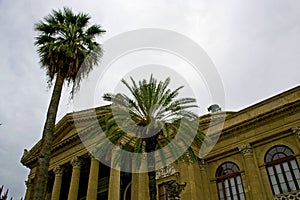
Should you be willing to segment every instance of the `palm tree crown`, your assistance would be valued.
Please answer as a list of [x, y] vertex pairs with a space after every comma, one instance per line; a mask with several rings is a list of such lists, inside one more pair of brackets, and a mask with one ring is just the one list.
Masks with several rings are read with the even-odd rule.
[[83, 78], [90, 72], [95, 64], [97, 64], [102, 55], [102, 50], [97, 42], [95, 42], [95, 37], [100, 35], [105, 32], [99, 25], [94, 25], [88, 26], [90, 16], [84, 13], [74, 14], [70, 8], [64, 8], [63, 10], [53, 11], [41, 21], [35, 24], [35, 30], [39, 32], [39, 34], [36, 38], [35, 44], [38, 48], [40, 59], [42, 66], [46, 71], [49, 79], [49, 83], [51, 83], [56, 75], [64, 77], [67, 82], [73, 84], [72, 94], [78, 89], [80, 81]]
[[[111, 143], [128, 152], [143, 153], [147, 153], [147, 169], [149, 181], [150, 200], [156, 199], [156, 187], [155, 174], [157, 159], [159, 155], [159, 161], [165, 165], [170, 164], [169, 160], [177, 160], [196, 161], [197, 158], [191, 146], [191, 142], [199, 148], [203, 140], [204, 136], [199, 127], [198, 117], [189, 109], [197, 106], [194, 98], [178, 98], [180, 87], [173, 91], [168, 88], [170, 81], [168, 77], [164, 82], [158, 81], [151, 75], [149, 82], [145, 79], [136, 83], [131, 77], [132, 86], [123, 79], [122, 82], [130, 92], [131, 97], [124, 94], [117, 94], [107, 93], [102, 97], [107, 101], [112, 102], [111, 106], [105, 107], [102, 112], [106, 116], [98, 120], [106, 136], [110, 142], [100, 142], [97, 148], [97, 155], [104, 155], [109, 152], [114, 148]], [[123, 156], [121, 152], [118, 159], [122, 167], [130, 166], [133, 158], [129, 158], [128, 154]], [[141, 160], [135, 160], [135, 164], [140, 164]], [[177, 140], [174, 144], [173, 140]]]
[[104, 100], [112, 102], [113, 104], [112, 109], [117, 105], [117, 109], [113, 109], [113, 119], [117, 121], [119, 126], [124, 129], [133, 133], [141, 139], [150, 138], [154, 136], [158, 138], [160, 134], [168, 135], [170, 134], [164, 132], [169, 131], [161, 128], [164, 126], [173, 124], [178, 125], [179, 120], [185, 119], [191, 121], [196, 119], [197, 117], [194, 113], [188, 110], [189, 109], [197, 106], [194, 98], [184, 98], [176, 99], [179, 94], [179, 90], [183, 88], [182, 86], [173, 91], [168, 88], [170, 82], [170, 78], [168, 78], [163, 82], [157, 82], [157, 80], [151, 76], [149, 82], [144, 79], [137, 84], [131, 77], [132, 85], [131, 87], [123, 78], [122, 82], [130, 92], [133, 99], [124, 94], [115, 94], [107, 93], [103, 95]]

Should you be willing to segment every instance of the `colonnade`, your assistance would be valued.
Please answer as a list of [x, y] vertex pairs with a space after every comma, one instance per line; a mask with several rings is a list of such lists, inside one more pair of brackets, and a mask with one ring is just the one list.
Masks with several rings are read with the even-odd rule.
[[[98, 189], [98, 185], [99, 169], [101, 166], [99, 160], [95, 159], [94, 157], [90, 155], [91, 162], [90, 166], [87, 190], [86, 200], [97, 200]], [[82, 158], [76, 156], [76, 157], [72, 158], [70, 162], [72, 166], [72, 172], [70, 184], [68, 194], [68, 200], [77, 200], [78, 198], [79, 187], [81, 170], [82, 164]], [[61, 195], [62, 189], [63, 178], [65, 170], [64, 166], [58, 165], [53, 170], [55, 176], [51, 194], [51, 200], [59, 200]], [[109, 192], [108, 197], [109, 200], [119, 200], [120, 192], [120, 171], [110, 168]], [[24, 200], [30, 200], [31, 193], [33, 180], [29, 180], [25, 182], [27, 188], [25, 198]]]
[[[203, 159], [197, 164], [191, 164], [179, 163], [178, 167], [180, 174], [180, 182], [187, 182], [187, 188], [183, 191], [182, 195], [186, 197], [186, 199], [198, 199], [203, 196], [206, 199], [214, 199], [210, 194], [218, 191], [211, 191], [210, 183], [214, 177], [210, 177], [210, 172], [209, 174], [207, 164]], [[247, 198], [252, 199], [265, 199], [265, 196], [263, 192], [262, 183], [255, 157], [253, 153], [253, 148], [248, 142], [239, 146], [238, 149], [243, 156], [241, 158], [245, 168], [244, 171], [245, 175], [244, 186], [246, 186], [245, 191]], [[97, 200], [97, 196], [99, 191], [99, 172], [101, 172], [99, 160], [90, 155], [90, 165], [86, 196], [86, 200]], [[133, 173], [131, 179], [131, 185], [135, 186], [131, 188], [131, 199], [142, 199], [148, 198], [149, 194], [148, 185], [148, 178], [146, 173]], [[79, 157], [75, 157], [70, 160], [70, 164], [72, 165], [72, 171], [67, 200], [77, 200], [78, 196], [81, 170], [82, 164], [82, 159]], [[108, 200], [119, 200], [121, 195], [121, 190], [120, 186], [121, 178], [121, 174], [120, 170], [114, 168], [110, 168], [108, 191]], [[64, 170], [64, 166], [56, 166], [53, 170], [55, 176], [50, 198], [45, 198], [48, 200], [59, 200], [61, 196]], [[30, 200], [32, 184], [31, 179], [25, 182], [27, 187], [25, 200]], [[112, 157], [112, 163], [113, 161], [113, 155]]]

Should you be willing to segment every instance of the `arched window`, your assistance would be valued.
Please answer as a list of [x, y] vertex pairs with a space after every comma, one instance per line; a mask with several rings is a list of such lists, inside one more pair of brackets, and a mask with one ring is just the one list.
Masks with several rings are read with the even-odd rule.
[[241, 177], [240, 172], [240, 171], [237, 165], [231, 162], [227, 162], [218, 167], [216, 175], [217, 180], [217, 184], [219, 199], [222, 200], [245, 200], [245, 196]]
[[285, 146], [275, 146], [268, 151], [265, 156], [265, 160], [267, 171], [272, 188], [273, 194], [277, 195], [278, 194], [299, 190], [300, 184], [300, 178], [299, 167], [291, 149]]

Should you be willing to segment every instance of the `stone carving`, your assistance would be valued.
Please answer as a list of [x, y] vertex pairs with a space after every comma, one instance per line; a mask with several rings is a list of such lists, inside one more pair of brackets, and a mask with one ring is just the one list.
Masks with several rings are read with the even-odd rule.
[[212, 105], [207, 108], [208, 112], [213, 112], [211, 113], [217, 112], [221, 112], [221, 108], [218, 104], [214, 104]]
[[194, 161], [192, 157], [189, 152], [185, 152], [183, 156], [182, 155], [183, 159], [182, 161], [188, 163], [194, 163]]
[[27, 179], [29, 180], [25, 181], [25, 184], [27, 188], [31, 188], [32, 184], [33, 184], [31, 179]]
[[29, 153], [27, 149], [24, 149], [23, 153], [22, 158], [24, 157]]
[[93, 149], [88, 150], [88, 154], [91, 159], [96, 159], [95, 156], [97, 152], [95, 148], [91, 148]]
[[238, 147], [239, 151], [245, 156], [250, 155], [252, 155], [253, 151], [253, 150], [250, 144], [248, 143], [244, 143], [246, 144], [242, 144], [242, 145]]
[[201, 170], [205, 170], [207, 166], [207, 164], [204, 159], [201, 159], [199, 162], [200, 171]]
[[168, 195], [170, 199], [178, 200], [180, 199], [180, 195], [183, 190], [184, 190], [186, 186], [186, 182], [184, 183], [179, 183], [174, 180], [170, 180], [172, 181], [169, 181], [165, 183], [162, 184], [165, 186], [165, 187], [167, 191]]
[[176, 172], [176, 170], [170, 165], [165, 166], [167, 167], [163, 167], [157, 170], [156, 173], [156, 180], [170, 176], [174, 175]]
[[58, 166], [54, 168], [53, 171], [55, 174], [55, 176], [62, 176], [64, 171], [64, 168], [60, 166]]
[[80, 168], [82, 163], [82, 159], [80, 159], [80, 158], [76, 156], [77, 157], [74, 157], [71, 161], [71, 165], [72, 163], [73, 168]]
[[274, 200], [300, 200], [300, 192], [299, 190], [297, 191], [291, 192], [278, 195], [277, 194], [274, 198]]
[[291, 129], [293, 133], [294, 135], [295, 133], [295, 135], [299, 140], [300, 138], [300, 126], [298, 126], [291, 128]]

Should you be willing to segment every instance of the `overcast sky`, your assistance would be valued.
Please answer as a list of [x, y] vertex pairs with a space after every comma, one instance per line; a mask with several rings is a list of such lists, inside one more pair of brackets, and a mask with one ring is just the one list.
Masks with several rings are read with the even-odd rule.
[[[249, 0], [245, 1], [235, 0], [218, 1], [190, 0], [179, 1], [169, 0], [138, 0], [84, 1], [74, 0], [66, 1], [58, 0], [46, 1], [30, 0], [24, 1], [0, 0], [0, 38], [1, 42], [0, 49], [0, 99], [0, 155], [0, 185], [4, 184], [6, 188], [10, 188], [10, 195], [17, 199], [24, 195], [25, 189], [24, 182], [27, 178], [29, 170], [20, 164], [20, 159], [24, 148], [29, 149], [40, 139], [51, 92], [51, 89], [47, 89], [46, 77], [44, 71], [40, 69], [36, 49], [33, 44], [36, 34], [33, 29], [33, 25], [53, 10], [65, 6], [71, 7], [74, 12], [82, 11], [90, 14], [93, 23], [101, 24], [107, 33], [97, 41], [104, 42], [113, 37], [124, 32], [144, 28], [155, 28], [171, 30], [184, 35], [197, 43], [207, 54], [213, 62], [223, 82], [226, 103], [223, 109], [237, 111], [279, 93], [296, 86], [300, 83], [299, 69], [300, 59], [300, 0]], [[68, 95], [64, 92], [59, 111], [59, 119], [68, 112], [72, 111], [72, 106], [67, 100]], [[210, 102], [202, 106], [204, 111]]]

